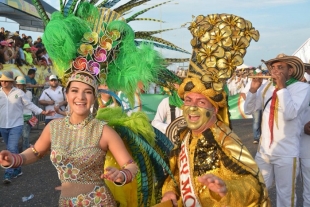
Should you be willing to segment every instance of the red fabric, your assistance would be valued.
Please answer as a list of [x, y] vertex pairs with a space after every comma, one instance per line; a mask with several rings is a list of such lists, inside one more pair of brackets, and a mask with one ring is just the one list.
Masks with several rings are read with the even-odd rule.
[[274, 118], [275, 107], [277, 96], [276, 91], [277, 93], [278, 89], [275, 89], [272, 96], [270, 109], [269, 120], [270, 137], [270, 147], [273, 141], [273, 134]]

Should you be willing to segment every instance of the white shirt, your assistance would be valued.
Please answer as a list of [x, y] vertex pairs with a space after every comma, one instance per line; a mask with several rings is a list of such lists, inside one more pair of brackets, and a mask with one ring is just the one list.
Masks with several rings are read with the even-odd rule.
[[[152, 126], [153, 126], [165, 134], [168, 126], [171, 122], [171, 113], [169, 103], [169, 97], [167, 97], [163, 99], [158, 106], [156, 114], [152, 122], [151, 121]], [[177, 106], [175, 109], [175, 118], [179, 118], [178, 117], [183, 115], [183, 111], [179, 108]]]
[[[32, 92], [28, 90], [27, 89], [25, 94], [26, 96], [29, 100], [30, 101], [32, 101]], [[25, 107], [24, 106], [23, 113], [25, 115], [32, 115], [32, 111], [28, 109]]]
[[[55, 90], [51, 89], [51, 87], [48, 88], [43, 91], [39, 99], [40, 102], [40, 100], [51, 101], [51, 99], [47, 96], [49, 95], [52, 98], [56, 105], [61, 102], [65, 100], [65, 94], [62, 94], [66, 92], [62, 91], [62, 87], [60, 86], [58, 86]], [[46, 116], [46, 119], [50, 119], [61, 118], [65, 117], [62, 115], [57, 113], [56, 112], [54, 116]], [[54, 111], [54, 105], [47, 105], [46, 107], [45, 105], [45, 110], [49, 110]], [[48, 95], [46, 95], [47, 92]], [[63, 106], [62, 108], [64, 108]]]
[[[293, 157], [299, 157], [299, 145], [302, 121], [302, 115], [309, 104], [310, 94], [310, 88], [308, 83], [296, 82], [277, 92], [278, 102], [278, 128], [274, 120], [273, 133], [273, 142], [271, 143], [269, 124], [269, 119], [271, 100], [268, 103], [262, 115], [262, 131], [260, 145], [258, 149], [260, 153], [272, 156]], [[264, 103], [263, 100], [263, 94], [270, 81], [267, 81], [265, 85], [262, 85], [262, 90], [258, 90], [257, 93], [252, 94], [250, 91], [248, 94], [244, 105], [245, 113], [248, 114], [253, 113], [254, 110], [262, 109], [266, 102], [271, 97], [275, 87], [271, 84], [264, 97]]]
[[[310, 135], [305, 134], [304, 131], [304, 125], [310, 121], [310, 107], [309, 105], [305, 111], [304, 110], [303, 116], [301, 128], [301, 132], [300, 149], [300, 158], [304, 158], [309, 159], [310, 157], [310, 149], [309, 151], [310, 143]], [[310, 103], [310, 100], [309, 101]]]
[[24, 123], [23, 115], [23, 111], [24, 107], [32, 111], [36, 114], [41, 114], [43, 110], [34, 104], [28, 99], [23, 91], [17, 88], [13, 87], [11, 91], [9, 92], [8, 97], [2, 89], [1, 87], [0, 92], [0, 128], [12, 128], [18, 126], [22, 126]]

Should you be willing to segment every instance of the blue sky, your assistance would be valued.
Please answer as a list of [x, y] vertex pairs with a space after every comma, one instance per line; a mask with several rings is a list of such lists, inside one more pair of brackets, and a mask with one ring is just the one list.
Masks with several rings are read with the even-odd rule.
[[[252, 41], [244, 58], [244, 64], [251, 66], [257, 66], [261, 63], [261, 59], [267, 60], [273, 58], [280, 53], [284, 53], [290, 55], [294, 53], [310, 36], [310, 11], [309, 13], [310, 4], [310, 0], [216, 0], [175, 0], [157, 8], [156, 8], [140, 16], [161, 19], [166, 23], [149, 22], [145, 23], [140, 21], [130, 23], [133, 29], [137, 31], [164, 29], [167, 28], [178, 28], [176, 30], [165, 32], [158, 36], [166, 39], [190, 52], [191, 52], [190, 39], [191, 41], [191, 35], [187, 28], [180, 28], [181, 25], [192, 20], [192, 15], [197, 16], [201, 14], [205, 15], [217, 13], [228, 13], [240, 16], [252, 22], [252, 24], [260, 33], [260, 38], [258, 42]], [[174, 52], [164, 50], [160, 50], [165, 57], [170, 57], [189, 58], [190, 55]], [[129, 15], [144, 8], [160, 3], [165, 1], [157, 0], [151, 0], [151, 1], [134, 9]], [[58, 9], [58, 1], [50, 0], [45, 1]], [[39, 33], [25, 32], [27, 34], [31, 35], [35, 38], [40, 35]], [[127, 1], [122, 0], [116, 5], [120, 5]], [[15, 28], [11, 31], [19, 30], [17, 24]], [[10, 23], [10, 27], [14, 25]]]

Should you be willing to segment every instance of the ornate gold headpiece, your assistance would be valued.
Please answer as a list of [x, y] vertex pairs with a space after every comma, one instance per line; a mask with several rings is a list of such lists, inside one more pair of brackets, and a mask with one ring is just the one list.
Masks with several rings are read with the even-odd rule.
[[231, 14], [212, 14], [206, 16], [200, 15], [194, 20], [188, 28], [193, 36], [191, 43], [193, 50], [187, 75], [180, 87], [178, 92], [181, 98], [184, 98], [185, 92], [195, 92], [200, 93], [207, 97], [216, 108], [226, 108], [224, 113], [226, 114], [227, 108], [226, 93], [223, 91], [226, 80], [230, 78], [236, 67], [243, 63], [243, 58], [246, 53], [246, 48], [249, 46], [252, 39], [258, 42], [259, 36], [259, 32], [253, 27], [251, 22], [235, 15]]
[[243, 63], [243, 58], [246, 53], [246, 49], [250, 44], [251, 38], [258, 42], [259, 36], [259, 32], [252, 27], [252, 23], [240, 17], [230, 14], [213, 14], [205, 16], [200, 15], [192, 22], [189, 28], [193, 36], [191, 43], [193, 50], [192, 56], [188, 73], [188, 77], [195, 77], [206, 83], [210, 83], [214, 90], [219, 92], [223, 90], [223, 80], [230, 78], [235, 68]]

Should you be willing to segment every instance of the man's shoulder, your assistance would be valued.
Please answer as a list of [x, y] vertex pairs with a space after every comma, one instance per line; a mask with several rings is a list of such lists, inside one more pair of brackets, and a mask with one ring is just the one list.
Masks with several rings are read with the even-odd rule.
[[299, 81], [298, 81], [295, 83], [288, 86], [292, 86], [290, 87], [287, 88], [289, 89], [300, 90], [309, 89], [310, 91], [310, 85], [306, 83]]

